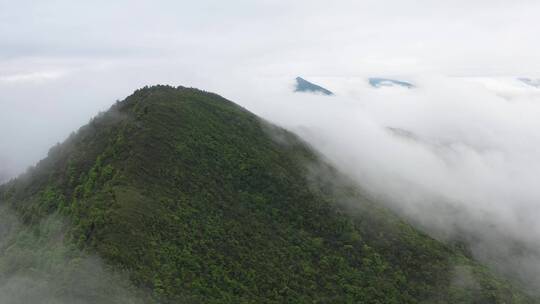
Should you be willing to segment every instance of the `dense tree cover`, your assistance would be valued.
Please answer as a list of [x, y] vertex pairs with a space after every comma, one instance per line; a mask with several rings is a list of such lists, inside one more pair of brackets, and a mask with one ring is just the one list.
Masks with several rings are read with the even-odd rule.
[[449, 247], [418, 231], [352, 187], [306, 145], [292, 134], [269, 124], [231, 102], [215, 94], [184, 87], [155, 86], [141, 89], [97, 117], [62, 144], [51, 149], [47, 158], [24, 175], [0, 188], [0, 200], [15, 210], [23, 223], [29, 227], [39, 226], [51, 215], [61, 215], [70, 220], [69, 240], [79, 249], [97, 254], [115, 269], [128, 272], [135, 285], [149, 290], [153, 300], [146, 301], [192, 303], [531, 303], [532, 300], [467, 257], [458, 249]]
[[48, 217], [36, 225], [22, 225], [14, 214], [8, 208], [0, 207], [0, 304], [27, 304], [31, 303], [50, 304], [104, 304], [108, 303], [129, 304], [141, 304], [148, 300], [149, 295], [132, 285], [124, 274], [110, 269], [100, 258], [88, 252], [81, 251], [71, 242], [65, 242], [64, 238], [67, 225], [62, 216], [55, 214]]

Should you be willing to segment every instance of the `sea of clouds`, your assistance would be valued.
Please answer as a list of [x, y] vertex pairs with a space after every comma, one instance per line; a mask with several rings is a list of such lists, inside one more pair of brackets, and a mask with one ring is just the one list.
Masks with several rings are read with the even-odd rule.
[[247, 108], [267, 119], [297, 133], [342, 171], [354, 179], [359, 186], [407, 217], [417, 225], [435, 237], [448, 241], [458, 241], [466, 243], [476, 257], [525, 282], [532, 288], [540, 285], [540, 223], [537, 219], [540, 214], [540, 161], [540, 90], [514, 78], [470, 78], [429, 75], [422, 77], [407, 77], [417, 87], [409, 89], [400, 86], [377, 88], [370, 87], [365, 77], [343, 78], [314, 78], [317, 83], [333, 91], [336, 96], [327, 96], [305, 93], [291, 93], [292, 82], [276, 78], [273, 87], [251, 85], [253, 95], [239, 97]]

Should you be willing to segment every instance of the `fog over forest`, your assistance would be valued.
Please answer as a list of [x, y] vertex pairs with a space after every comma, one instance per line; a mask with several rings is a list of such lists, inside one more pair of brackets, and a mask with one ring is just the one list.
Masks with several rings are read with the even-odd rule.
[[[267, 120], [296, 133], [361, 188], [434, 238], [447, 242], [464, 242], [477, 259], [522, 282], [533, 292], [540, 287], [540, 160], [540, 41], [538, 37], [540, 2], [531, 0], [507, 1], [334, 1], [228, 1], [207, 0], [184, 3], [169, 0], [157, 1], [16, 1], [0, 1], [0, 38], [0, 184], [14, 178], [47, 156], [48, 149], [65, 139], [94, 116], [143, 86], [157, 84], [194, 87], [220, 94]], [[299, 76], [331, 91], [335, 95], [295, 92], [295, 79]], [[372, 77], [411, 83], [409, 87], [393, 83], [377, 87], [369, 83]], [[109, 276], [98, 257], [83, 260], [96, 267], [98, 275]], [[0, 284], [0, 291], [10, 286]]]

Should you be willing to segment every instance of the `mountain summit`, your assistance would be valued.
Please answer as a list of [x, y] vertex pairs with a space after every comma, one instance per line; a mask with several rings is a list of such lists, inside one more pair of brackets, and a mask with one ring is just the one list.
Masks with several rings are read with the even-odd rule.
[[[461, 251], [448, 246], [418, 231], [352, 186], [295, 135], [268, 123], [230, 101], [213, 93], [185, 87], [155, 86], [142, 88], [94, 119], [63, 143], [51, 149], [47, 158], [24, 175], [0, 187], [0, 205], [10, 207], [38, 240], [47, 232], [39, 224], [52, 215], [65, 217], [72, 225], [65, 232], [73, 247], [99, 255], [111, 268], [127, 273], [131, 282], [151, 294], [149, 303], [530, 303], [526, 296], [469, 258]], [[5, 255], [18, 256], [17, 248], [28, 248], [28, 239], [26, 233], [17, 238], [22, 246], [0, 246], [0, 267], [5, 267]], [[9, 264], [10, 272], [26, 271], [19, 264]], [[47, 247], [46, 256], [53, 264], [54, 247]], [[95, 290], [104, 298], [108, 291]], [[68, 265], [78, 266], [74, 258]]]
[[330, 91], [320, 86], [310, 82], [300, 77], [295, 78], [296, 82], [295, 92], [303, 92], [316, 93], [320, 93], [324, 95], [335, 95]]

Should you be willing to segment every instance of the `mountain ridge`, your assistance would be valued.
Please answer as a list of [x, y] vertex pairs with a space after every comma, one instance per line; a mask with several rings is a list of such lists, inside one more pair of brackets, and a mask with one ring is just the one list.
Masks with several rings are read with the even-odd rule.
[[[161, 86], [139, 89], [50, 150], [48, 157], [24, 175], [0, 187], [0, 202], [12, 207], [26, 225], [35, 225], [51, 214], [60, 214], [71, 220], [70, 239], [78, 248], [99, 254], [109, 265], [130, 273], [130, 280], [137, 286], [150, 290], [152, 301], [201, 303], [248, 302], [272, 303], [291, 302], [354, 302], [417, 303], [423, 301], [434, 303], [533, 303], [530, 299], [459, 252], [425, 235], [358, 191], [296, 135], [263, 121], [243, 108], [216, 94], [190, 88]], [[455, 283], [456, 273], [472, 278], [473, 285]]]
[[306, 80], [301, 77], [296, 77], [295, 79], [296, 83], [294, 92], [313, 93], [322, 93], [320, 94], [331, 96], [335, 94], [329, 90]]

